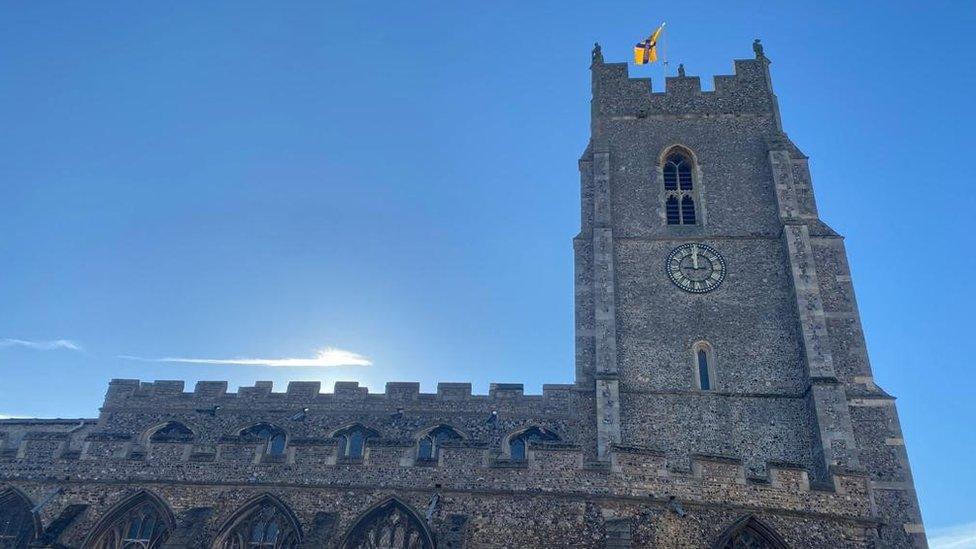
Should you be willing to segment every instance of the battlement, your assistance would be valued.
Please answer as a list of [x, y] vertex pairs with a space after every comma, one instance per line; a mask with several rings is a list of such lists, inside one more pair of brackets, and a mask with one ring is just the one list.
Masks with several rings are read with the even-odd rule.
[[734, 70], [732, 75], [717, 75], [713, 77], [713, 91], [706, 91], [702, 89], [700, 76], [684, 76], [682, 68], [680, 76], [670, 76], [665, 79], [665, 91], [654, 92], [651, 77], [631, 78], [628, 63], [603, 63], [601, 59], [596, 59], [592, 65], [593, 117], [613, 117], [647, 118], [655, 116], [696, 115], [725, 115], [764, 114], [775, 115], [777, 107], [768, 70], [769, 60], [763, 56], [752, 59], [734, 60]]
[[320, 381], [289, 381], [285, 392], [274, 392], [272, 381], [257, 381], [254, 386], [241, 386], [237, 392], [228, 392], [228, 383], [224, 381], [198, 381], [192, 392], [185, 392], [185, 382], [180, 380], [161, 380], [146, 382], [134, 379], [114, 379], [110, 383], [105, 400], [105, 406], [124, 406], [132, 400], [138, 400], [140, 406], [145, 404], [143, 399], [156, 399], [165, 401], [231, 404], [237, 402], [251, 404], [256, 402], [279, 403], [291, 405], [298, 403], [314, 405], [338, 402], [357, 401], [374, 403], [449, 402], [463, 401], [480, 402], [502, 401], [506, 403], [551, 403], [568, 401], [574, 386], [570, 384], [545, 384], [541, 395], [525, 395], [523, 384], [503, 383], [491, 383], [488, 395], [473, 395], [471, 383], [444, 382], [437, 384], [437, 393], [421, 393], [419, 382], [387, 382], [384, 393], [372, 393], [355, 381], [339, 381], [335, 383], [332, 393], [322, 393]]

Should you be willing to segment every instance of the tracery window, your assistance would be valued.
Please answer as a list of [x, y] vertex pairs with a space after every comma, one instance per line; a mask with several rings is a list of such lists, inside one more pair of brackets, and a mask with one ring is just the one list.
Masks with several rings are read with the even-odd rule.
[[269, 496], [265, 496], [245, 506], [226, 528], [226, 532], [219, 536], [220, 542], [217, 546], [225, 549], [296, 549], [300, 544], [301, 540], [297, 523], [289, 510], [280, 502]]
[[242, 431], [240, 436], [253, 438], [261, 440], [265, 442], [265, 453], [269, 455], [283, 455], [285, 451], [286, 441], [286, 434], [280, 428], [267, 424], [257, 424]]
[[353, 425], [334, 434], [338, 441], [338, 457], [342, 459], [355, 460], [363, 458], [365, 449], [366, 440], [370, 437], [376, 435], [376, 432], [359, 425]]
[[367, 512], [350, 530], [341, 545], [341, 549], [433, 549], [434, 545], [428, 530], [417, 515], [397, 499], [393, 498]]
[[527, 452], [530, 444], [536, 442], [558, 441], [560, 437], [551, 431], [537, 426], [533, 426], [509, 438], [509, 456], [512, 461], [523, 461], [527, 459]]
[[441, 447], [446, 442], [460, 440], [463, 438], [459, 433], [452, 428], [446, 425], [441, 425], [426, 433], [418, 442], [418, 459], [423, 460], [434, 460], [438, 459]]
[[171, 421], [154, 431], [150, 437], [150, 442], [188, 442], [193, 440], [195, 433], [182, 423], [175, 421]]
[[155, 549], [161, 547], [171, 533], [172, 523], [171, 516], [156, 499], [145, 493], [141, 493], [118, 505], [115, 510], [108, 513], [97, 529], [94, 543], [89, 546], [94, 549]]
[[11, 488], [0, 494], [0, 549], [21, 549], [27, 547], [30, 542], [34, 540], [36, 533], [36, 526], [30, 503], [23, 495]]
[[693, 163], [690, 156], [681, 150], [674, 150], [666, 156], [663, 168], [664, 189], [666, 194], [665, 205], [666, 220], [668, 225], [693, 225], [697, 223], [695, 187], [693, 173]]

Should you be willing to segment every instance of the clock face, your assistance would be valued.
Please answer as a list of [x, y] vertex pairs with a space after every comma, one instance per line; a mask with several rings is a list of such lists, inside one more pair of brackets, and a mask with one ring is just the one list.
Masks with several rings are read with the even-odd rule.
[[668, 256], [666, 266], [668, 274], [673, 283], [683, 290], [693, 293], [704, 293], [716, 289], [725, 278], [726, 270], [724, 259], [716, 250], [706, 245], [698, 243], [689, 243], [676, 247]]

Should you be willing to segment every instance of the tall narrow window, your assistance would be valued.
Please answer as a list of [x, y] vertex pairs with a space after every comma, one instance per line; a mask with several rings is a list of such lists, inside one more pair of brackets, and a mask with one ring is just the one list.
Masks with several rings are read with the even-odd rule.
[[697, 353], [697, 357], [700, 389], [705, 390], [710, 390], [711, 388], [710, 378], [708, 368], [708, 361], [707, 352], [703, 349], [699, 349]]
[[665, 204], [667, 225], [693, 225], [697, 223], [694, 182], [692, 169], [693, 165], [690, 156], [680, 151], [674, 151], [667, 155], [663, 168], [664, 187], [666, 195]]
[[704, 340], [694, 344], [692, 348], [692, 359], [694, 375], [694, 383], [699, 390], [706, 391], [714, 390], [716, 385], [715, 374], [714, 354], [711, 345]]

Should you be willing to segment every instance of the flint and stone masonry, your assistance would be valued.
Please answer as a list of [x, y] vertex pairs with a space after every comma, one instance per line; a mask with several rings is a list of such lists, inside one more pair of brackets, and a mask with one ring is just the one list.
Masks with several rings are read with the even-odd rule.
[[[872, 378], [842, 237], [819, 219], [806, 158], [783, 131], [767, 59], [759, 47], [754, 59], [734, 61], [734, 74], [714, 77], [714, 91], [702, 91], [698, 76], [668, 77], [665, 92], [652, 92], [649, 79], [630, 78], [625, 63], [605, 63], [598, 46], [592, 56], [591, 139], [581, 159], [581, 232], [575, 237], [576, 383], [545, 386], [541, 395], [525, 395], [519, 384], [494, 384], [487, 395], [473, 395], [469, 383], [440, 383], [435, 394], [420, 393], [418, 383], [388, 383], [384, 393], [372, 394], [354, 382], [339, 382], [329, 394], [313, 382], [294, 382], [279, 393], [266, 381], [228, 393], [226, 382], [201, 382], [189, 393], [181, 381], [112, 380], [98, 418], [71, 420], [0, 420], [0, 547], [91, 548], [350, 548], [601, 547], [720, 548], [921, 548], [927, 545], [894, 401]], [[694, 252], [671, 269], [667, 258], [686, 243]], [[713, 250], [724, 264], [697, 255], [699, 247]]]

